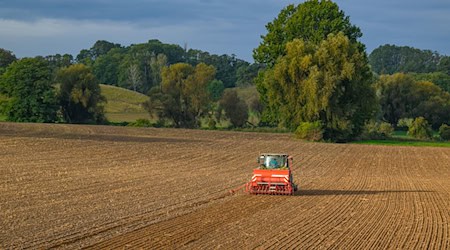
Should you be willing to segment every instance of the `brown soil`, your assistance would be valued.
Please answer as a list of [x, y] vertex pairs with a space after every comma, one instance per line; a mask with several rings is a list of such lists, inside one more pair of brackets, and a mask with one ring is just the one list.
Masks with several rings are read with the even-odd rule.
[[[164, 129], [146, 129], [96, 126], [0, 123], [0, 248], [10, 249], [25, 248], [91, 248], [203, 248], [246, 249], [253, 248], [286, 249], [326, 248], [343, 249], [450, 249], [450, 148], [372, 146], [345, 144], [306, 143], [292, 139], [288, 134], [249, 133]], [[229, 195], [228, 191], [248, 181], [259, 152], [286, 152], [294, 156], [294, 179], [299, 185], [299, 191], [293, 196], [254, 196], [243, 193]]]

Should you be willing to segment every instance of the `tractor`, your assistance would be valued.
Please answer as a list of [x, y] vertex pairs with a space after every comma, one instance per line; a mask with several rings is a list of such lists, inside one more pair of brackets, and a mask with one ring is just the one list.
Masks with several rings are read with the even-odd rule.
[[245, 185], [245, 191], [251, 194], [262, 194], [285, 195], [293, 195], [296, 190], [297, 192], [297, 185], [293, 181], [293, 177], [291, 168], [293, 163], [293, 158], [287, 154], [267, 153], [259, 155], [258, 162], [259, 166], [253, 170], [252, 180]]

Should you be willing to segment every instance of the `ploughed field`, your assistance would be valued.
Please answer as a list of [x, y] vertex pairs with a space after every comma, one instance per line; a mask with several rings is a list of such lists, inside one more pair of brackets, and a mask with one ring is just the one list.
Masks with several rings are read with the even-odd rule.
[[[292, 139], [289, 134], [248, 133], [190, 130], [133, 128], [98, 126], [0, 123], [0, 249], [31, 248], [162, 248], [167, 249], [198, 248], [209, 249], [213, 248], [236, 249], [264, 248], [275, 249], [285, 248], [394, 249], [450, 249], [450, 148], [372, 146], [345, 144], [307, 143]], [[241, 192], [230, 196], [228, 191], [249, 181], [259, 152], [286, 152], [294, 157], [294, 178], [300, 187], [294, 196], [253, 196]]]

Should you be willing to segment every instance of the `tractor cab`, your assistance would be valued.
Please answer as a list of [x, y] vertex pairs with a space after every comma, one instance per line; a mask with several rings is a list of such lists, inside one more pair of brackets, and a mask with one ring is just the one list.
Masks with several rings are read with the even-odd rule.
[[259, 169], [282, 169], [284, 170], [289, 168], [289, 159], [288, 155], [284, 154], [261, 154], [258, 158]]

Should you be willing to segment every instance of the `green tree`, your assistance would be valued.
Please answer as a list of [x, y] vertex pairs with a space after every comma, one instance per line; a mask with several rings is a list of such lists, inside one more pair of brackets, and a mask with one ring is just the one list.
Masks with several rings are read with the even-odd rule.
[[350, 140], [360, 134], [365, 123], [375, 114], [375, 94], [371, 83], [372, 75], [367, 63], [365, 53], [360, 51], [358, 45], [352, 42], [342, 33], [335, 35], [331, 34], [320, 45], [296, 39], [286, 45], [286, 55], [278, 59], [273, 69], [265, 72], [263, 81], [257, 83], [258, 89], [267, 105], [263, 117], [265, 121], [277, 123], [281, 126], [294, 130], [303, 122], [311, 122], [320, 121], [324, 130], [323, 138], [327, 140], [342, 141]]
[[0, 75], [3, 73], [4, 69], [8, 66], [13, 62], [17, 60], [16, 56], [11, 52], [11, 51], [0, 48]]
[[111, 50], [114, 48], [119, 48], [123, 47], [119, 44], [117, 44], [103, 40], [99, 40], [95, 42], [95, 44], [88, 50], [84, 49], [80, 51], [81, 52], [77, 55], [76, 60], [78, 63], [82, 63], [88, 66], [91, 66], [94, 61], [99, 57], [103, 55], [105, 55]]
[[448, 75], [450, 75], [450, 56], [444, 56], [446, 57], [442, 57], [437, 67], [438, 67], [438, 71], [442, 72]]
[[408, 135], [418, 139], [431, 139], [432, 137], [432, 131], [427, 121], [424, 117], [417, 117], [413, 122], [411, 126], [408, 131]]
[[186, 52], [186, 62], [196, 66], [199, 63], [203, 63], [214, 66], [217, 70], [216, 75], [216, 79], [222, 81], [225, 88], [235, 87], [238, 80], [238, 69], [249, 64], [249, 63], [242, 60], [236, 58], [235, 55], [212, 55], [207, 52], [202, 52], [204, 51], [190, 49], [190, 50]]
[[114, 48], [109, 51], [106, 55], [99, 56], [94, 62], [92, 68], [94, 74], [98, 80], [102, 83], [112, 85], [119, 86], [119, 69], [122, 62], [126, 54], [125, 50], [121, 48]]
[[101, 94], [101, 92], [98, 80], [92, 72], [90, 68], [82, 64], [76, 64], [60, 70], [57, 75], [57, 81], [60, 85], [60, 90], [59, 97], [63, 115], [66, 122], [73, 123], [100, 123], [105, 121], [103, 108], [103, 104], [106, 100]]
[[220, 106], [225, 112], [226, 117], [228, 117], [233, 127], [243, 127], [248, 119], [248, 106], [244, 100], [240, 99], [235, 89], [229, 89], [224, 92], [223, 96], [220, 102]]
[[222, 81], [215, 79], [208, 83], [207, 89], [213, 101], [218, 101], [222, 96], [224, 89], [224, 85]]
[[372, 67], [373, 71], [379, 74], [392, 74], [400, 72], [408, 72], [427, 73], [436, 71], [442, 56], [437, 53], [429, 50], [422, 50], [406, 46], [399, 46], [386, 44], [375, 49], [369, 56], [369, 62]]
[[411, 73], [407, 75], [410, 75], [416, 81], [420, 82], [421, 81], [428, 81], [433, 83], [449, 93], [450, 93], [450, 75], [447, 74], [443, 72], [434, 72], [430, 73]]
[[433, 128], [438, 129], [441, 124], [449, 122], [450, 118], [450, 94], [444, 91], [433, 83], [424, 81], [420, 82], [416, 82], [411, 76], [402, 73], [398, 73], [391, 76], [387, 75], [382, 75], [377, 84], [377, 92], [379, 95], [379, 99], [381, 110], [381, 116], [383, 120], [395, 125], [401, 118], [416, 117], [422, 116], [432, 123]]
[[439, 129], [439, 135], [441, 139], [448, 141], [450, 141], [450, 126], [446, 124], [442, 124]]
[[258, 76], [258, 72], [263, 69], [263, 64], [254, 63], [252, 64], [244, 64], [237, 69], [236, 74], [236, 86], [239, 87], [245, 87], [250, 86], [255, 84], [254, 79]]
[[154, 87], [150, 92], [150, 97], [145, 106], [150, 114], [158, 116], [159, 119], [168, 119], [173, 122], [175, 127], [184, 127], [191, 128], [200, 126], [200, 118], [205, 116], [210, 109], [211, 97], [207, 89], [209, 83], [214, 79], [215, 71], [214, 67], [201, 63], [194, 67], [188, 64], [182, 63], [178, 63], [162, 69], [162, 80], [161, 87]]
[[[253, 52], [253, 56], [256, 62], [265, 64], [271, 67], [275, 64], [278, 58], [286, 54], [285, 45], [295, 39], [300, 39], [315, 44], [320, 44], [329, 34], [343, 32], [349, 39], [353, 43], [357, 43], [357, 39], [362, 36], [360, 29], [350, 23], [350, 19], [344, 12], [340, 10], [337, 4], [331, 1], [325, 0], [310, 0], [296, 6], [290, 5], [283, 9], [275, 20], [266, 25], [268, 33], [262, 37], [262, 41], [259, 46]], [[364, 49], [363, 44], [358, 44], [361, 53]]]
[[8, 66], [0, 79], [0, 92], [8, 98], [8, 102], [3, 108], [3, 112], [6, 114], [9, 121], [24, 122], [53, 122], [56, 120], [57, 102], [55, 91], [51, 83], [51, 72], [47, 62], [41, 58], [25, 58], [14, 62]]
[[69, 54], [63, 54], [65, 55], [58, 54], [54, 54], [56, 55], [49, 55], [45, 57], [45, 61], [46, 59], [52, 72], [52, 75], [55, 76], [57, 72], [60, 68], [67, 67], [73, 64], [73, 56]]
[[387, 139], [391, 137], [394, 130], [393, 126], [389, 123], [383, 122], [376, 122], [372, 120], [365, 124], [364, 130], [362, 134], [362, 138], [364, 139], [375, 140], [382, 140]]
[[168, 57], [164, 54], [159, 54], [155, 57], [154, 53], [150, 59], [150, 63], [149, 63], [151, 74], [152, 86], [160, 86], [162, 80], [161, 75], [162, 69], [167, 66], [168, 62]]

